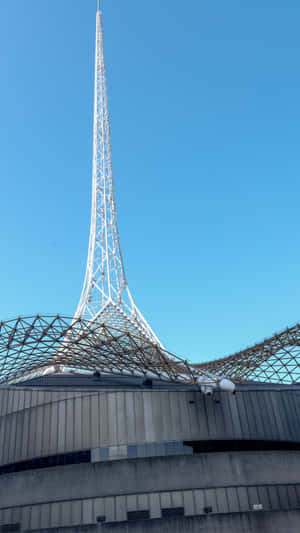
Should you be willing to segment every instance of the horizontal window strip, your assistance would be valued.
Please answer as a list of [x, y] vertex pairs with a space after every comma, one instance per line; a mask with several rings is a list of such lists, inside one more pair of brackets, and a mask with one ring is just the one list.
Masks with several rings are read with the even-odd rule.
[[11, 474], [23, 471], [76, 464], [85, 463], [94, 463], [121, 460], [150, 458], [157, 457], [175, 456], [192, 455], [202, 453], [210, 453], [260, 451], [300, 451], [300, 443], [287, 441], [239, 440], [194, 440], [191, 441], [154, 442], [150, 443], [131, 445], [123, 445], [97, 448], [43, 457], [37, 457], [23, 461], [0, 466], [0, 475], [7, 474]]
[[88, 450], [75, 452], [55, 455], [44, 457], [35, 458], [20, 462], [2, 466], [0, 466], [0, 474], [4, 474], [15, 473], [28, 470], [45, 468], [68, 465], [74, 464], [87, 463], [91, 462], [91, 454], [90, 450]]

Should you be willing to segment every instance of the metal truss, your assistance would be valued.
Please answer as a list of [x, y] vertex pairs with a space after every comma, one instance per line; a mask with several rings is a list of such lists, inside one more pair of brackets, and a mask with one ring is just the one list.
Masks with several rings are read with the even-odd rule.
[[94, 112], [92, 204], [89, 249], [84, 285], [78, 307], [73, 319], [67, 319], [59, 316], [53, 317], [43, 317], [39, 316], [0, 323], [0, 383], [12, 383], [32, 375], [38, 375], [59, 370], [93, 370], [98, 369], [104, 372], [120, 372], [144, 375], [150, 373], [155, 376], [180, 381], [198, 382], [204, 392], [209, 392], [220, 385], [232, 391], [232, 383], [210, 375], [207, 371], [195, 370], [185, 361], [168, 353], [164, 348], [136, 306], [130, 293], [125, 274], [119, 240], [114, 192], [111, 146], [103, 40], [102, 18], [98, 1], [96, 21], [95, 91]]
[[99, 2], [96, 19], [96, 38], [94, 116], [93, 155], [92, 207], [88, 258], [84, 284], [81, 296], [75, 316], [75, 322], [80, 318], [102, 322], [109, 326], [123, 329], [130, 332], [134, 335], [142, 335], [148, 340], [162, 347], [160, 342], [136, 306], [130, 293], [125, 274], [120, 245], [116, 214], [113, 177], [110, 128], [108, 108], [106, 76], [104, 54], [102, 20]]
[[194, 368], [216, 374], [229, 376], [233, 381], [238, 382], [252, 381], [280, 383], [295, 383], [300, 381], [300, 324], [297, 325], [271, 337], [258, 344], [237, 353], [231, 356], [194, 366]]
[[63, 369], [68, 371], [72, 370], [110, 372], [154, 377], [199, 385], [203, 392], [211, 392], [215, 387], [230, 391], [230, 383], [223, 378], [229, 377], [236, 383], [248, 381], [282, 383], [293, 383], [300, 380], [300, 324], [288, 329], [254, 346], [229, 357], [202, 364], [192, 364], [181, 358], [164, 350], [141, 335], [99, 321], [89, 321], [79, 318], [75, 319], [58, 316], [51, 317], [38, 315], [34, 317], [22, 318], [0, 323], [0, 383], [4, 384], [13, 383], [50, 372], [54, 372]]
[[85, 281], [77, 310], [73, 318], [38, 316], [18, 319], [0, 323], [0, 384], [15, 383], [32, 377], [59, 370], [114, 372], [139, 375], [149, 375], [174, 381], [197, 384], [205, 394], [216, 388], [233, 392], [234, 388], [232, 381], [241, 382], [250, 380], [267, 382], [290, 383], [299, 380], [300, 344], [300, 325], [295, 326], [253, 347], [226, 358], [202, 364], [192, 364], [166, 351], [136, 306], [130, 293], [125, 274], [120, 246], [116, 215], [113, 179], [110, 130], [108, 110], [101, 13], [98, 2], [96, 29], [95, 91], [92, 208], [89, 248]]
[[0, 323], [0, 383], [4, 384], [13, 383], [51, 372], [72, 370], [110, 372], [163, 378], [173, 381], [196, 383], [201, 383], [202, 387], [216, 387], [221, 380], [212, 376], [206, 371], [195, 369], [186, 361], [167, 352], [141, 335], [132, 333], [123, 327], [119, 328], [97, 320], [89, 321], [79, 318], [75, 319], [58, 316], [38, 316], [23, 318]]

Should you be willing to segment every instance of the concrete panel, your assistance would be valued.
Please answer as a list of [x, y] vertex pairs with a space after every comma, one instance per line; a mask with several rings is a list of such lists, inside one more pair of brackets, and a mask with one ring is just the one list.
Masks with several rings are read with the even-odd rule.
[[116, 521], [126, 521], [127, 519], [126, 499], [126, 496], [118, 496], [120, 497], [116, 497], [115, 501], [116, 513]]
[[[180, 434], [180, 438], [188, 440], [188, 439], [191, 434], [191, 429], [190, 422], [188, 405], [189, 405], [188, 395], [185, 391], [180, 394], [180, 401], [179, 403], [181, 424], [180, 426], [181, 430]], [[201, 431], [201, 427], [200, 425], [200, 429]]]
[[280, 401], [280, 396], [274, 392], [270, 391], [268, 397], [268, 401], [272, 407], [272, 410], [276, 427], [276, 432], [278, 440], [279, 439], [284, 440], [286, 432], [284, 425], [284, 421], [281, 415], [281, 411], [279, 407]]
[[169, 492], [163, 492], [161, 493], [160, 494], [160, 502], [161, 508], [169, 508], [172, 506], [171, 499], [171, 493]]
[[32, 392], [30, 389], [25, 391], [25, 403], [24, 407], [25, 409], [30, 408], [31, 404], [31, 400]]
[[2, 511], [2, 519], [4, 524], [8, 524], [12, 522], [12, 516], [13, 510], [11, 509], [6, 509]]
[[[225, 421], [224, 425], [225, 431], [224, 437], [227, 439], [231, 439], [234, 434], [234, 431], [233, 418], [231, 413], [229, 399], [227, 394], [223, 393], [223, 395], [221, 392], [220, 397], [221, 405], [223, 416]], [[243, 407], [239, 393], [236, 393], [236, 397], [239, 401], [239, 406], [242, 405]], [[219, 438], [222, 438], [222, 435], [219, 435]], [[245, 415], [244, 420], [246, 417]]]
[[44, 429], [45, 415], [45, 407], [40, 405], [37, 409], [37, 419], [36, 436], [35, 451], [35, 455], [38, 457], [43, 455], [43, 439]]
[[12, 519], [11, 517], [12, 523], [18, 524], [16, 523], [21, 523], [22, 519], [22, 508], [20, 507], [15, 507], [11, 510], [12, 512]]
[[224, 416], [224, 414], [221, 403], [221, 396], [219, 393], [216, 397], [216, 394], [214, 398], [215, 408], [215, 415], [216, 425], [218, 433], [218, 436], [223, 435], [225, 439], [226, 432], [226, 428], [225, 426], [226, 422]]
[[18, 390], [16, 394], [15, 392], [13, 395], [12, 410], [12, 412], [14, 412], [18, 411], [19, 407], [20, 393]]
[[141, 495], [137, 495], [137, 509], [140, 510], [145, 510], [149, 509], [149, 504], [148, 495], [146, 494], [139, 494]]
[[137, 496], [138, 495], [134, 494], [126, 497], [126, 501], [127, 511], [129, 512], [138, 510]]
[[217, 488], [215, 492], [216, 492], [216, 502], [217, 512], [222, 513], [226, 513], [230, 512], [228, 503], [227, 494], [227, 489], [223, 488]]
[[238, 487], [237, 489], [237, 493], [239, 504], [239, 508], [241, 512], [245, 512], [249, 510], [250, 509], [249, 504], [248, 494], [247, 489], [246, 487]]
[[[74, 410], [74, 400], [69, 398], [66, 402], [66, 451], [72, 451], [74, 448], [74, 415], [75, 417]], [[46, 410], [47, 406], [45, 406]]]
[[153, 519], [157, 518], [161, 518], [161, 510], [159, 494], [157, 493], [153, 493], [149, 494], [149, 503], [150, 517]]
[[182, 491], [181, 491], [170, 492], [171, 496], [171, 507], [182, 507], [184, 506], [183, 495]]
[[71, 525], [77, 525], [82, 524], [82, 517], [83, 513], [82, 506], [82, 501], [72, 501], [71, 504]]
[[100, 437], [99, 418], [100, 420], [99, 413], [99, 407], [98, 398], [99, 398], [98, 394], [91, 396], [91, 400], [90, 398], [91, 404], [91, 441], [90, 439], [89, 447], [95, 448], [99, 446], [100, 444]]
[[195, 514], [200, 515], [204, 513], [204, 508], [206, 504], [205, 499], [204, 490], [195, 490], [194, 492], [195, 510]]
[[287, 406], [286, 411], [288, 418], [290, 427], [291, 437], [292, 440], [299, 440], [299, 424], [292, 423], [296, 420], [299, 420], [299, 416], [297, 407], [298, 403], [298, 399], [296, 395], [292, 392], [287, 392], [286, 396], [285, 394], [286, 406]]
[[229, 509], [230, 512], [239, 512], [240, 510], [239, 502], [238, 498], [237, 489], [235, 488], [230, 487], [226, 489], [226, 492]]
[[28, 457], [28, 452], [29, 432], [30, 427], [29, 425], [30, 415], [30, 411], [31, 410], [27, 409], [22, 413], [23, 419], [23, 441], [22, 454], [20, 458], [20, 459], [24, 459]]
[[135, 423], [136, 431], [136, 435], [137, 443], [141, 443], [145, 442], [145, 431], [144, 412], [143, 399], [141, 393], [135, 391], [134, 396], [134, 412], [136, 424]]
[[94, 501], [94, 520], [92, 521], [96, 522], [98, 517], [100, 516], [104, 516], [105, 514], [104, 499], [102, 498], [96, 498]]
[[106, 393], [100, 393], [99, 400], [99, 406], [100, 428], [100, 446], [108, 446], [110, 442], [108, 431], [108, 397]]
[[273, 408], [272, 397], [269, 392], [264, 392], [260, 393], [264, 396], [264, 401], [266, 412], [269, 418], [270, 438], [275, 440], [280, 439], [280, 434], [279, 429], [277, 423], [277, 417], [275, 412]]
[[63, 502], [61, 506], [61, 526], [67, 527], [68, 526], [71, 524], [72, 524], [72, 502]]
[[279, 486], [278, 489], [279, 498], [280, 504], [280, 508], [283, 509], [289, 509], [289, 503], [287, 487], [285, 486]]
[[280, 509], [280, 503], [278, 489], [276, 486], [269, 486], [268, 489], [268, 494], [270, 503], [270, 507], [272, 510], [276, 510]]
[[[227, 416], [231, 413], [232, 420], [233, 424], [233, 435], [235, 435], [235, 438], [244, 438], [241, 423], [241, 417], [239, 411], [239, 407], [237, 397], [237, 395], [228, 394], [227, 397], [228, 404], [228, 408], [229, 412], [228, 411]], [[223, 394], [224, 398], [225, 394]]]
[[51, 406], [50, 404], [46, 404], [43, 408], [43, 420], [44, 418], [43, 424], [42, 445], [42, 455], [45, 456], [49, 451], [50, 434], [51, 426]]
[[271, 503], [269, 498], [269, 494], [266, 486], [260, 486], [262, 487], [258, 487], [259, 500], [262, 505], [264, 510], [270, 510], [271, 508]]
[[82, 436], [82, 398], [78, 397], [76, 397], [74, 401], [75, 416], [74, 419], [74, 448], [75, 450], [79, 450], [83, 449]]
[[50, 423], [50, 437], [48, 450], [47, 455], [57, 454], [58, 444], [58, 405], [55, 401], [55, 403], [51, 404]]
[[51, 516], [50, 514], [51, 508], [50, 504], [45, 504], [40, 506], [40, 525], [41, 529], [45, 529], [50, 527], [51, 523]]
[[184, 491], [183, 493], [184, 507], [184, 511], [186, 516], [193, 515], [195, 514], [195, 504], [193, 491]]
[[[181, 440], [182, 433], [182, 429], [181, 416], [179, 404], [183, 399], [175, 392], [169, 392], [169, 397], [171, 416], [172, 423], [171, 438], [173, 440]], [[159, 431], [155, 431], [155, 440], [159, 440], [160, 436], [158, 432]], [[154, 396], [152, 393], [152, 398]], [[154, 430], [156, 429], [154, 425]], [[153, 398], [152, 401], [153, 403]]]
[[4, 437], [5, 435], [5, 431], [6, 417], [1, 417], [0, 420], [0, 441], [2, 444], [0, 447], [0, 464], [4, 464], [5, 443]]
[[8, 464], [9, 454], [9, 443], [11, 427], [11, 417], [8, 416], [3, 419], [4, 421], [3, 434], [2, 447], [1, 445], [2, 451], [2, 458], [3, 464]]
[[105, 509], [105, 513], [106, 521], [111, 522], [116, 520], [115, 502], [115, 498], [105, 498], [104, 503]]
[[170, 392], [160, 392], [160, 398], [161, 412], [160, 416], [162, 421], [162, 438], [158, 439], [156, 434], [156, 440], [167, 441], [173, 440], [171, 439], [172, 432], [172, 426], [173, 426], [171, 418]]
[[31, 512], [31, 507], [23, 507], [22, 510], [21, 520], [23, 529], [25, 530], [30, 528]]
[[295, 509], [300, 508], [300, 503], [297, 492], [294, 486], [288, 486], [287, 489], [288, 492], [289, 508]]
[[[256, 409], [254, 409], [252, 404], [251, 399], [254, 395], [254, 405], [258, 406], [258, 398], [256, 393], [252, 393], [248, 391], [242, 392], [243, 396], [244, 402], [247, 419], [248, 423], [249, 431], [248, 435], [246, 435], [246, 438], [251, 438], [251, 435], [257, 434], [256, 413]], [[261, 413], [265, 413], [266, 409], [264, 402], [264, 397], [259, 394], [261, 403], [262, 407]]]
[[84, 395], [82, 398], [82, 449], [87, 449], [91, 447], [91, 401], [90, 395]]
[[160, 394], [152, 394], [152, 409], [154, 424], [155, 435], [155, 439], [154, 440], [160, 439], [163, 434], [163, 428], [162, 405], [162, 395]]
[[51, 526], [52, 528], [61, 526], [61, 512], [62, 504], [60, 503], [52, 503], [50, 512], [51, 514]]
[[125, 392], [117, 392], [116, 395], [116, 406], [117, 428], [117, 444], [122, 445], [127, 444], [128, 440], [127, 435], [126, 420], [125, 397]]
[[258, 492], [257, 487], [248, 487], [247, 489], [248, 493], [248, 497], [251, 510], [253, 506], [254, 505], [261, 504]]
[[[198, 417], [196, 399], [197, 401], [197, 394], [194, 392], [189, 392], [185, 395], [187, 400], [187, 407], [189, 422], [191, 439], [192, 438], [198, 439], [200, 434], [199, 429], [199, 424]], [[171, 434], [172, 428], [168, 436], [168, 440], [172, 440]], [[215, 420], [211, 421], [213, 426], [215, 426]], [[214, 414], [212, 410], [211, 415], [214, 419]], [[205, 397], [205, 402], [207, 399]]]
[[[34, 457], [35, 455], [36, 442], [37, 422], [37, 410], [35, 409], [30, 409], [29, 414], [30, 412], [29, 425], [29, 429], [28, 450], [28, 457]], [[55, 445], [55, 449], [57, 449], [56, 447]]]
[[0, 417], [1, 417], [7, 414], [7, 406], [8, 390], [6, 389], [1, 389], [0, 392]]
[[93, 523], [94, 519], [93, 514], [93, 503], [91, 499], [87, 500], [83, 500], [82, 505], [82, 523], [85, 524], [89, 524]]
[[128, 444], [132, 444], [137, 442], [136, 432], [135, 425], [135, 418], [134, 397], [134, 393], [132, 392], [126, 392], [125, 394], [125, 398], [126, 420], [126, 424]]
[[11, 389], [10, 391], [9, 389], [8, 396], [7, 413], [7, 414], [11, 414], [13, 411], [13, 404], [15, 395], [15, 391]]
[[38, 403], [38, 399], [39, 391], [35, 390], [32, 390], [31, 393], [31, 399], [30, 406], [31, 408], [36, 407]]
[[145, 433], [145, 438], [146, 442], [154, 442], [156, 439], [156, 434], [154, 429], [154, 425], [152, 409], [152, 393], [150, 392], [143, 392], [143, 396], [142, 394], [143, 400], [144, 415]]
[[8, 463], [13, 463], [15, 458], [16, 438], [16, 431], [17, 427], [16, 425], [17, 419], [17, 415], [18, 414], [14, 413], [10, 416], [10, 432], [8, 442], [9, 442], [8, 447], [6, 461]]
[[116, 394], [114, 393], [108, 393], [108, 429], [109, 441], [110, 445], [116, 445], [117, 443], [117, 413]]
[[[13, 461], [18, 460], [22, 457], [23, 439], [24, 432], [23, 423], [24, 419], [23, 412], [17, 412], [16, 415], [16, 435], [15, 450], [15, 454], [13, 460]], [[1, 436], [0, 438], [0, 443], [1, 441]], [[1, 458], [0, 461], [1, 463]]]

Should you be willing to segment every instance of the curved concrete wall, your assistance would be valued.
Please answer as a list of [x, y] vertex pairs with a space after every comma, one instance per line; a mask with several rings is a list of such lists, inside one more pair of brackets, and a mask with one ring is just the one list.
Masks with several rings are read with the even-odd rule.
[[212, 397], [206, 397], [197, 392], [175, 391], [108, 391], [96, 390], [66, 391], [2, 388], [0, 392], [0, 466], [37, 457], [46, 456], [87, 449], [169, 441], [228, 439], [249, 439], [278, 440], [300, 442], [300, 427], [299, 423], [300, 403], [300, 393], [292, 390], [278, 390], [270, 391], [242, 389], [234, 395], [223, 393], [218, 396], [219, 403]]
[[[288, 452], [287, 457], [280, 453], [252, 454], [215, 454], [198, 457], [153, 459], [146, 459], [106, 464], [59, 467], [32, 472], [23, 472], [7, 476], [0, 476], [0, 524], [21, 524], [24, 531], [38, 531], [72, 527], [73, 532], [84, 526], [96, 530], [99, 517], [105, 519], [99, 530], [113, 529], [122, 532], [136, 531], [140, 533], [148, 530], [157, 532], [176, 531], [179, 523], [184, 531], [189, 531], [187, 519], [191, 517], [196, 518], [190, 523], [191, 531], [199, 531], [201, 525], [205, 531], [241, 532], [244, 522], [251, 532], [250, 525], [257, 523], [256, 513], [262, 514], [261, 521], [265, 526], [264, 533], [279, 531], [283, 533], [299, 531], [300, 505], [300, 484], [292, 481], [299, 478], [299, 452]], [[278, 515], [296, 511], [290, 528], [276, 530]], [[149, 521], [128, 521], [128, 512], [148, 512]], [[170, 521], [164, 518], [165, 509], [181, 509], [184, 515]], [[241, 529], [230, 529], [233, 520]], [[219, 522], [225, 530], [215, 528]], [[237, 515], [246, 515], [240, 522]], [[268, 514], [275, 513], [272, 520]], [[206, 513], [207, 506], [211, 512]], [[285, 522], [282, 516], [281, 525]]]
[[50, 501], [64, 501], [70, 499], [85, 499], [147, 493], [162, 491], [209, 489], [215, 490], [219, 487], [258, 486], [300, 485], [300, 451], [278, 452], [225, 452], [182, 457], [153, 458], [133, 460], [124, 460], [111, 463], [86, 464], [55, 467], [0, 476], [0, 497], [1, 507], [9, 507], [44, 503]]
[[[117, 532], [178, 531], [251, 532], [255, 526], [265, 532], [298, 533], [300, 516], [300, 450], [279, 451], [260, 451], [223, 451], [216, 453], [194, 453], [183, 441], [228, 440], [260, 440], [300, 442], [300, 390], [295, 387], [269, 389], [262, 387], [241, 387], [235, 395], [223, 393], [207, 398], [197, 391], [177, 390], [113, 390], [93, 389], [63, 390], [7, 387], [0, 390], [0, 530], [19, 531], [62, 531], [68, 527], [73, 531], [113, 530]], [[66, 466], [55, 466], [36, 469], [36, 463], [31, 464], [31, 470], [3, 474], [3, 466], [83, 450], [91, 450], [91, 462]], [[140, 512], [148, 513], [149, 521], [130, 521], [129, 514]], [[185, 513], [172, 519], [164, 517], [165, 510]], [[106, 520], [100, 525], [96, 520], [102, 517]], [[284, 524], [286, 519], [285, 529], [278, 529], [278, 524]]]

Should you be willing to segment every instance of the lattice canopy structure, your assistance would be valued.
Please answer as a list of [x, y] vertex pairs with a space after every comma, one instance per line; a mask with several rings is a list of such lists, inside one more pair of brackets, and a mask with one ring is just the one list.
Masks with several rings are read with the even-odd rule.
[[266, 339], [262, 342], [228, 357], [223, 358], [195, 366], [195, 368], [218, 374], [223, 374], [228, 375], [234, 382], [256, 381], [288, 384], [295, 383], [300, 381], [300, 323], [270, 338]]
[[197, 376], [203, 376], [203, 380], [210, 384], [211, 380], [207, 373], [200, 370], [195, 370], [184, 360], [167, 353], [144, 337], [129, 329], [113, 327], [102, 322], [68, 318], [59, 316], [38, 316], [23, 318], [0, 323], [0, 383], [12, 383], [49, 372], [54, 372], [61, 369], [91, 371], [111, 372], [140, 375], [149, 374], [159, 377], [163, 377], [172, 381], [196, 382]]
[[180, 382], [209, 384], [227, 377], [237, 383], [249, 381], [284, 383], [292, 383], [300, 380], [300, 324], [288, 329], [254, 346], [229, 357], [202, 364], [192, 364], [179, 357], [167, 352], [137, 333], [133, 330], [109, 326], [104, 322], [92, 321], [56, 316], [38, 316], [22, 318], [0, 323], [0, 384], [13, 383], [62, 369], [88, 371], [112, 372], [139, 375], [149, 374], [156, 377]]
[[92, 203], [89, 246], [85, 282], [74, 318], [38, 316], [18, 319], [0, 323], [0, 383], [12, 383], [62, 368], [70, 370], [131, 373], [140, 375], [149, 374], [170, 380], [200, 384], [201, 390], [206, 393], [217, 387], [223, 390], [233, 390], [231, 380], [238, 382], [249, 380], [289, 383], [299, 380], [299, 346], [300, 338], [298, 325], [253, 347], [226, 358], [203, 364], [194, 365], [167, 352], [154, 332], [135, 304], [128, 287], [120, 246], [116, 212], [112, 160], [110, 127], [103, 39], [102, 17], [99, 2], [96, 17], [95, 81], [93, 152]]

